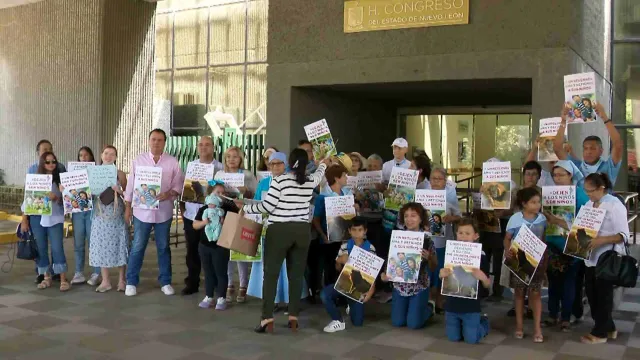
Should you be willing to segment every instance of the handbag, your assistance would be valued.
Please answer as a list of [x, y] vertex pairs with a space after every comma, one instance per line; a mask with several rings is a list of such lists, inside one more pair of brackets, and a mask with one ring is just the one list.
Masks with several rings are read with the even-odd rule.
[[107, 206], [114, 202], [115, 198], [115, 191], [111, 188], [106, 188], [99, 196], [100, 201], [103, 205]]
[[27, 238], [21, 238], [18, 242], [18, 247], [16, 257], [23, 260], [34, 260], [38, 258], [38, 250], [36, 242], [33, 235], [30, 231], [26, 237]]
[[629, 253], [626, 240], [624, 244], [626, 255], [619, 254], [615, 249], [615, 245], [612, 246], [612, 249], [601, 254], [598, 260], [595, 271], [596, 278], [610, 282], [615, 286], [631, 288], [635, 287], [636, 285], [638, 274], [638, 263], [636, 259], [629, 255]]

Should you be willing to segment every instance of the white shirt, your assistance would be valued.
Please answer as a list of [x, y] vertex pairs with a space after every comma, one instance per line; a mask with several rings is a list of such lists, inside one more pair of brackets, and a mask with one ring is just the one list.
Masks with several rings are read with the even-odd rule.
[[[607, 193], [600, 201], [599, 209], [606, 210], [605, 217], [597, 236], [609, 236], [618, 234], [622, 236], [625, 243], [629, 238], [629, 229], [627, 219], [627, 210], [624, 204], [617, 198]], [[587, 267], [595, 267], [600, 256], [605, 252], [614, 248], [619, 254], [625, 254], [624, 243], [621, 242], [614, 245], [610, 244], [599, 247], [593, 250], [588, 260], [584, 260]], [[591, 200], [585, 206], [590, 207], [594, 207]]]
[[[48, 228], [60, 224], [64, 223], [64, 206], [56, 201], [52, 203], [52, 214], [47, 216], [41, 216], [40, 226]], [[59, 197], [63, 196], [62, 195], [57, 185], [54, 183], [52, 186], [52, 191]]]
[[409, 160], [405, 159], [400, 162], [398, 162], [394, 159], [389, 161], [388, 161], [383, 164], [382, 172], [383, 176], [383, 181], [388, 182], [389, 182], [391, 175], [393, 167], [397, 166], [405, 169], [409, 169], [411, 165], [411, 163]]
[[[183, 215], [184, 218], [194, 221], [198, 211], [203, 205], [197, 203], [185, 202], [185, 212]], [[220, 162], [214, 159], [210, 164], [214, 164], [214, 176], [219, 171], [224, 170], [224, 165]], [[195, 160], [189, 163], [200, 163], [200, 160]]]

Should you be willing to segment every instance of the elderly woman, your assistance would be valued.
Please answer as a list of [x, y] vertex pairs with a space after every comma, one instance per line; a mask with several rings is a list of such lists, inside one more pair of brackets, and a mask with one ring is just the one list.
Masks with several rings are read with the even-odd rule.
[[367, 168], [366, 166], [367, 171], [381, 171], [384, 162], [382, 158], [378, 155], [376, 154], [371, 154], [367, 160]]
[[351, 170], [352, 175], [357, 175], [359, 171], [364, 171], [367, 167], [367, 163], [366, 159], [359, 153], [357, 152], [353, 152], [349, 154], [352, 163]]
[[587, 176], [584, 182], [584, 189], [590, 200], [584, 206], [606, 210], [605, 218], [596, 237], [589, 244], [591, 251], [590, 258], [584, 261], [586, 266], [585, 277], [585, 284], [587, 296], [591, 310], [591, 315], [595, 323], [590, 333], [582, 337], [581, 341], [586, 344], [599, 344], [606, 343], [608, 339], [617, 339], [617, 331], [612, 316], [613, 307], [614, 287], [611, 282], [596, 277], [596, 265], [601, 255], [605, 252], [613, 249], [622, 254], [625, 252], [624, 246], [629, 237], [629, 231], [627, 219], [627, 209], [621, 201], [609, 193], [612, 189], [612, 184], [607, 175], [603, 173], [594, 173]]
[[[445, 249], [447, 239], [454, 239], [453, 224], [457, 223], [461, 218], [461, 213], [458, 201], [455, 187], [447, 186], [447, 174], [445, 169], [441, 168], [436, 168], [431, 170], [430, 183], [431, 190], [446, 190], [446, 213], [441, 219], [445, 226], [443, 235], [432, 234], [432, 237], [438, 261], [438, 267], [430, 273], [431, 285], [431, 299], [435, 301], [436, 305], [436, 312], [440, 314], [442, 307], [442, 297], [440, 294], [440, 284], [439, 271], [443, 268], [445, 260]], [[435, 221], [431, 218], [431, 222]]]

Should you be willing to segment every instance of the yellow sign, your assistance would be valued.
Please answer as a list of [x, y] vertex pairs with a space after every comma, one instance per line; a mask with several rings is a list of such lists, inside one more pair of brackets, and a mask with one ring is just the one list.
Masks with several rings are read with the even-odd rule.
[[369, 31], [421, 27], [468, 24], [469, 20], [469, 0], [352, 0], [344, 2], [344, 32], [349, 33]]

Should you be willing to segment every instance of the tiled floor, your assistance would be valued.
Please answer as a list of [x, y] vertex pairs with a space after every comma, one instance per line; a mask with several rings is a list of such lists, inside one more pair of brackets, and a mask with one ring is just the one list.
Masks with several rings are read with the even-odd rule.
[[[409, 359], [415, 360], [508, 359], [564, 359], [568, 360], [591, 359], [640, 359], [640, 305], [640, 289], [628, 290], [619, 310], [615, 312], [616, 325], [622, 333], [618, 339], [605, 345], [591, 346], [579, 344], [579, 337], [589, 329], [590, 319], [569, 334], [553, 330], [545, 330], [545, 344], [534, 344], [529, 336], [522, 340], [513, 339], [514, 320], [505, 316], [510, 303], [486, 304], [485, 311], [490, 315], [491, 333], [481, 344], [474, 346], [446, 341], [442, 316], [437, 316], [426, 329], [415, 331], [391, 328], [389, 305], [372, 304], [367, 306], [365, 326], [334, 334], [323, 334], [322, 329], [329, 320], [320, 305], [305, 305], [301, 318], [302, 329], [296, 336], [287, 331], [284, 315], [277, 316], [276, 335], [257, 335], [252, 330], [260, 315], [260, 301], [252, 298], [244, 305], [235, 305], [225, 312], [199, 309], [197, 305], [203, 295], [167, 297], [161, 293], [156, 281], [157, 273], [154, 247], [149, 246], [138, 297], [129, 298], [115, 291], [100, 295], [87, 285], [75, 286], [67, 293], [61, 293], [55, 288], [40, 291], [34, 287], [33, 263], [16, 260], [11, 270], [8, 260], [8, 246], [0, 248], [0, 359], [146, 359], [153, 360], [176, 359], [205, 360], [226, 359]], [[173, 285], [179, 291], [185, 274], [184, 248], [173, 248]], [[65, 245], [68, 258], [73, 264], [73, 242], [67, 238]], [[525, 330], [531, 335], [530, 320]]]

